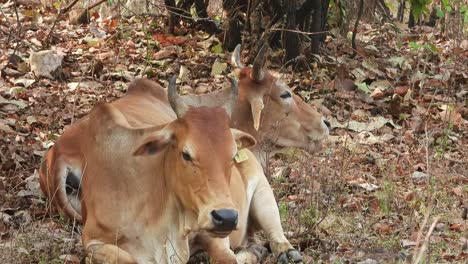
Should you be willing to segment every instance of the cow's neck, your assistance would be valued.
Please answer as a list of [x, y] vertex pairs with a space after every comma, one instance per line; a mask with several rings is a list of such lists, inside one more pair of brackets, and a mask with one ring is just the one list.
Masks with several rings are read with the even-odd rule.
[[237, 102], [231, 118], [231, 127], [233, 127], [240, 130], [250, 134], [257, 139], [258, 137], [258, 131], [254, 130], [254, 125], [252, 115], [250, 104], [245, 96], [240, 96]]
[[[168, 184], [168, 178], [177, 178], [177, 175], [171, 175], [175, 171], [173, 168], [174, 164], [167, 160], [170, 157], [165, 153], [161, 155], [161, 163], [155, 163], [153, 169], [158, 169], [157, 172], [165, 171], [164, 175], [160, 174], [156, 175], [163, 183], [159, 191], [164, 193], [163, 203], [162, 207], [157, 206], [163, 211], [156, 213], [158, 217], [155, 225], [148, 226], [148, 230], [152, 229], [152, 235], [147, 237], [145, 244], [150, 246], [154, 251], [154, 258], [158, 264], [163, 263], [186, 263], [189, 258], [189, 236], [196, 228], [197, 219], [191, 214], [184, 209], [177, 197], [175, 192]], [[155, 205], [159, 202], [155, 200]]]
[[158, 240], [158, 243], [152, 243], [155, 244], [160, 244], [155, 246], [155, 257], [156, 263], [187, 263], [189, 256], [189, 248], [188, 233], [185, 232], [185, 228], [186, 220], [183, 213], [178, 205], [177, 199], [172, 192], [167, 199], [166, 206], [162, 217], [157, 225], [156, 235], [152, 238]]

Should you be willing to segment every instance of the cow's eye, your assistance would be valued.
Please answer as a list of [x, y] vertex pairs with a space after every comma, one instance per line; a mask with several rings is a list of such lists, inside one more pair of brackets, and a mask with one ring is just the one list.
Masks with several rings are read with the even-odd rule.
[[185, 152], [182, 152], [182, 156], [184, 160], [188, 161], [192, 161], [192, 157], [190, 156], [191, 155]]
[[288, 91], [285, 92], [280, 95], [281, 98], [286, 99], [292, 97], [291, 93]]

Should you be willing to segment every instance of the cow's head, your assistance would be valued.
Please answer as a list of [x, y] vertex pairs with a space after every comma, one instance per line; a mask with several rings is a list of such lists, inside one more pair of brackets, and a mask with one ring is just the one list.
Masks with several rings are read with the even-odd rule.
[[[232, 55], [232, 63], [238, 68], [239, 82], [239, 105], [240, 111], [249, 116], [249, 127], [239, 127], [243, 130], [253, 132], [258, 131], [269, 140], [281, 147], [298, 147], [309, 150], [314, 150], [320, 143], [324, 139], [329, 135], [330, 123], [320, 114], [298, 96], [279, 78], [263, 67], [266, 57], [267, 47], [265, 44], [257, 55], [252, 67], [244, 67], [240, 61], [240, 45], [238, 45]], [[246, 104], [251, 109], [249, 114], [242, 107]]]
[[133, 154], [137, 156], [143, 156], [164, 155], [164, 168], [157, 168], [166, 174], [165, 180], [168, 191], [174, 194], [182, 210], [196, 219], [195, 228], [205, 230], [216, 236], [224, 237], [237, 227], [238, 211], [234, 206], [230, 194], [230, 185], [231, 171], [234, 165], [234, 158], [238, 150], [255, 145], [255, 139], [248, 134], [238, 130], [230, 128], [230, 116], [238, 94], [237, 82], [233, 81], [231, 98], [221, 106], [215, 107], [195, 107], [186, 105], [176, 91], [175, 78], [170, 81], [168, 92], [168, 97], [172, 108], [177, 115], [177, 119], [163, 128], [143, 133], [144, 139], [137, 145]]

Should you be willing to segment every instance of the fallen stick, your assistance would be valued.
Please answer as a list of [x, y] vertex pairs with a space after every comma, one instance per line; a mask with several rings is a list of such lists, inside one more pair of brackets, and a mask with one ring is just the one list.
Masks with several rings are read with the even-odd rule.
[[68, 12], [72, 7], [76, 5], [76, 3], [80, 0], [73, 0], [71, 3], [61, 10], [60, 11], [59, 15], [60, 14], [64, 14]]
[[[82, 12], [77, 15], [74, 15], [72, 16], [77, 19], [75, 20], [79, 23], [88, 23], [89, 21], [90, 15], [89, 11], [94, 8], [109, 0], [101, 0], [97, 2], [85, 8], [84, 8], [83, 12]], [[68, 12], [70, 10], [64, 10]], [[79, 11], [78, 9], [77, 11]]]
[[420, 261], [422, 257], [428, 246], [430, 237], [432, 234], [432, 233], [440, 218], [438, 215], [434, 220], [427, 233], [423, 242], [423, 244], [419, 250], [417, 257], [413, 263], [414, 264], [418, 264]]
[[[46, 39], [46, 45], [44, 46], [48, 47], [50, 44], [50, 39], [52, 35], [52, 33], [60, 17], [67, 13], [77, 4], [79, 0], [74, 0], [71, 2], [65, 7], [59, 11], [53, 25], [50, 30]], [[88, 20], [89, 16], [89, 10], [96, 7], [101, 4], [107, 1], [108, 0], [101, 0], [87, 7], [78, 17], [77, 21], [79, 21]]]

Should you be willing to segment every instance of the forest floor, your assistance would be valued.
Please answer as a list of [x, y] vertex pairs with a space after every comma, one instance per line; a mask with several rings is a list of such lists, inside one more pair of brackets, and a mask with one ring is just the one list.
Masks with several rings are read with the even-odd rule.
[[[321, 151], [313, 154], [287, 148], [270, 160], [268, 176], [277, 198], [285, 232], [290, 241], [303, 252], [305, 263], [411, 263], [422, 244], [428, 243], [421, 263], [467, 263], [468, 162], [467, 147], [468, 40], [459, 37], [447, 38], [427, 26], [411, 31], [401, 25], [386, 24], [376, 25], [362, 23], [358, 34], [358, 55], [352, 60], [349, 40], [336, 36], [327, 38], [322, 54], [304, 71], [294, 73], [290, 67], [283, 67], [281, 50], [276, 48], [270, 53], [267, 68], [278, 71], [293, 90], [309, 103], [316, 106], [331, 122], [334, 128]], [[233, 68], [229, 63], [230, 54], [222, 49], [217, 38], [185, 28], [185, 36], [172, 37], [164, 33], [164, 25], [157, 19], [132, 17], [94, 22], [88, 25], [72, 25], [66, 20], [58, 20], [50, 35], [56, 16], [47, 10], [22, 6], [16, 14], [14, 6], [1, 5], [0, 32], [2, 47], [0, 51], [0, 184], [0, 263], [78, 263], [83, 255], [78, 227], [64, 222], [60, 215], [48, 212], [49, 204], [41, 194], [38, 181], [38, 168], [44, 153], [70, 124], [87, 114], [97, 101], [112, 101], [124, 94], [128, 83], [136, 76], [146, 76], [165, 85], [172, 74], [179, 74], [183, 92], [203, 94], [230, 84], [227, 77]], [[63, 60], [61, 67], [49, 79], [32, 75], [29, 63], [33, 50], [48, 50], [47, 42]], [[44, 70], [35, 68], [36, 75]]]

